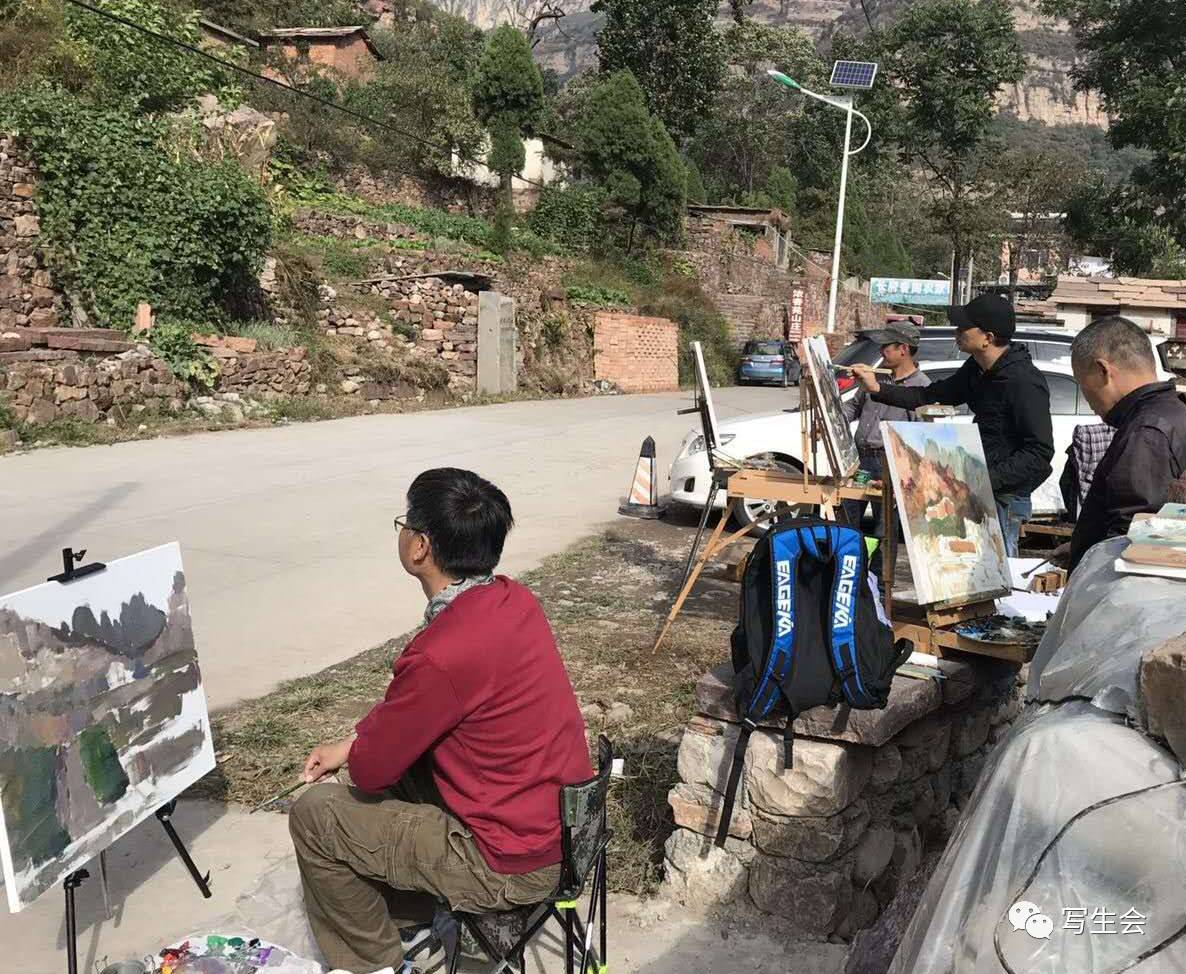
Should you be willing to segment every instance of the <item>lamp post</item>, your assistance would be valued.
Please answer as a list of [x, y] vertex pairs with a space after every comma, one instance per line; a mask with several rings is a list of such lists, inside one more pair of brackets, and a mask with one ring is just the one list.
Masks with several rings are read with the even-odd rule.
[[[788, 76], [771, 68], [767, 73], [776, 81], [807, 96], [844, 111], [846, 115], [845, 135], [832, 260], [829, 301], [826, 324], [826, 332], [831, 335], [835, 330], [835, 323], [841, 250], [849, 157], [862, 151], [871, 139], [871, 125], [865, 115], [855, 109], [853, 95], [830, 96], [817, 93], [806, 88]], [[832, 85], [854, 88], [867, 89], [871, 87], [877, 65], [860, 62], [837, 62], [833, 69]], [[864, 142], [855, 150], [850, 149], [851, 141], [852, 119], [855, 114], [866, 124], [867, 133]], [[846, 65], [859, 65], [866, 69], [860, 76], [858, 84], [847, 79], [841, 68]]]

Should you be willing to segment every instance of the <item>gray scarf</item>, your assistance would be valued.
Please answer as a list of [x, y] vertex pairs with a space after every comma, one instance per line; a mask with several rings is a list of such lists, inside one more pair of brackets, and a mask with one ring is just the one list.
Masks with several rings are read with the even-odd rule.
[[461, 594], [473, 588], [491, 583], [494, 579], [493, 574], [486, 574], [462, 579], [447, 586], [430, 599], [424, 614], [424, 624], [428, 625], [450, 604]]

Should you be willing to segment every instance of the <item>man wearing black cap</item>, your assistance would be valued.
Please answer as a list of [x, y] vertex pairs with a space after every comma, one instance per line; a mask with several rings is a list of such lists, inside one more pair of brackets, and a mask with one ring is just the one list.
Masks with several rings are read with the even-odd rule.
[[[880, 423], [884, 421], [907, 421], [914, 418], [908, 410], [873, 401], [866, 390], [862, 389], [842, 406], [848, 422], [858, 420], [858, 425], [854, 435], [860, 458], [860, 468], [879, 480], [885, 475], [885, 456]], [[866, 331], [862, 335], [880, 345], [883, 365], [893, 370], [892, 383], [909, 387], [926, 387], [930, 381], [917, 367], [915, 358], [921, 339], [919, 328], [907, 321], [888, 322], [884, 328]], [[859, 529], [867, 502], [863, 500], [846, 500], [843, 505], [850, 524]], [[871, 503], [876, 536], [881, 538], [880, 504]]]
[[874, 400], [905, 409], [916, 409], [924, 404], [969, 405], [980, 431], [999, 517], [1009, 555], [1016, 557], [1021, 523], [1033, 513], [1029, 495], [1049, 477], [1054, 450], [1048, 386], [1042, 373], [1035, 367], [1025, 346], [1011, 342], [1016, 327], [1013, 307], [999, 295], [983, 294], [967, 305], [948, 308], [948, 316], [957, 329], [957, 345], [971, 356], [955, 374], [921, 389], [881, 384], [869, 367], [853, 366], [853, 372]]

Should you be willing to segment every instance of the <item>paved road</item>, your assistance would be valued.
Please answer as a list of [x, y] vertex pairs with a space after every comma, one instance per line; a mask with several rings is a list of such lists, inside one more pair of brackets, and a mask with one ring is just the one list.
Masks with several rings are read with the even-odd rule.
[[[106, 560], [172, 540], [181, 541], [206, 689], [213, 708], [265, 692], [279, 681], [316, 671], [416, 625], [423, 609], [423, 596], [395, 561], [392, 517], [403, 512], [405, 490], [419, 470], [448, 464], [474, 469], [501, 485], [511, 500], [518, 524], [508, 541], [502, 568], [512, 574], [529, 569], [615, 515], [617, 503], [629, 484], [641, 439], [652, 434], [658, 446], [661, 490], [675, 449], [695, 418], [674, 413], [689, 402], [687, 393], [508, 404], [188, 436], [81, 449], [54, 449], [0, 458], [0, 594], [29, 586], [58, 570], [62, 545], [86, 546], [93, 557]], [[795, 402], [796, 390], [741, 388], [717, 392], [718, 418], [782, 408]]]

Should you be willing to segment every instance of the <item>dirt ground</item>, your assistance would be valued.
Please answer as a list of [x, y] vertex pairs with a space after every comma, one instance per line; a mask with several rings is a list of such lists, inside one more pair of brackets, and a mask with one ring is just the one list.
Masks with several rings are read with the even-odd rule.
[[[553, 627], [588, 726], [591, 744], [604, 732], [625, 761], [624, 776], [611, 788], [611, 889], [645, 896], [659, 884], [663, 843], [673, 827], [666, 796], [676, 779], [676, 754], [683, 726], [694, 711], [694, 687], [702, 672], [728, 657], [728, 639], [736, 616], [737, 589], [716, 566], [705, 573], [658, 654], [651, 649], [681, 579], [695, 523], [691, 515], [675, 510], [661, 522], [622, 519], [549, 560], [520, 579], [537, 594]], [[197, 786], [201, 796], [253, 806], [295, 781], [308, 751], [319, 742], [345, 736], [387, 688], [392, 663], [413, 633], [408, 633], [320, 673], [284, 684], [271, 694], [241, 704], [213, 718], [218, 769]]]

